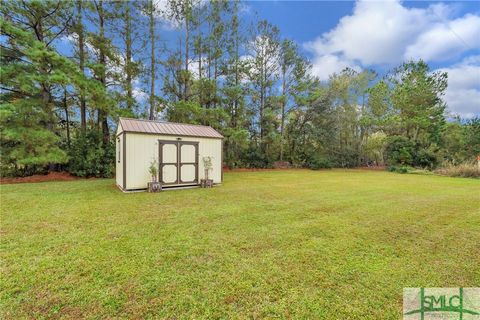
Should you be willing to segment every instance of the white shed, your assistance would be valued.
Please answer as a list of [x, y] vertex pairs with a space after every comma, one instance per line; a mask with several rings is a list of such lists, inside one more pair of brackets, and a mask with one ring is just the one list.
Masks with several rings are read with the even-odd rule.
[[131, 191], [145, 189], [151, 180], [149, 169], [152, 162], [156, 162], [158, 166], [158, 181], [162, 182], [162, 187], [197, 186], [204, 177], [203, 157], [211, 157], [213, 169], [209, 173], [209, 177], [216, 184], [223, 182], [223, 136], [211, 127], [206, 126], [134, 119], [120, 118], [116, 134], [116, 183], [122, 191]]

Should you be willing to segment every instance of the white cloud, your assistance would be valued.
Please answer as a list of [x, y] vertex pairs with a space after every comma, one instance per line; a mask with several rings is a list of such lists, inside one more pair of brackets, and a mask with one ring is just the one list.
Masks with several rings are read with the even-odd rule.
[[371, 1], [361, 0], [356, 3], [352, 15], [342, 17], [335, 28], [321, 35], [313, 41], [305, 44], [305, 48], [313, 53], [313, 73], [325, 80], [327, 74], [340, 71], [346, 66], [353, 67], [377, 65], [385, 65], [389, 67], [399, 64], [407, 58], [417, 59], [422, 58], [428, 61], [439, 61], [455, 57], [471, 49], [480, 48], [480, 16], [469, 14], [456, 19], [451, 18], [455, 10], [455, 5], [433, 4], [425, 8], [409, 8], [405, 6], [399, 0], [381, 1]]
[[480, 47], [480, 16], [466, 15], [464, 17], [443, 23], [437, 23], [429, 30], [420, 35], [415, 42], [406, 48], [405, 58], [421, 58], [427, 61], [435, 61], [446, 60], [457, 57], [464, 51]]
[[[175, 3], [168, 0], [154, 0], [155, 12], [155, 16], [160, 22], [162, 28], [168, 31], [177, 30], [183, 28], [183, 23], [170, 18], [172, 14], [172, 7]], [[191, 3], [193, 9], [198, 9], [207, 4], [208, 0], [196, 0]]]
[[448, 72], [448, 87], [446, 93], [445, 98], [449, 111], [459, 115], [464, 118], [470, 118], [476, 115], [480, 115], [480, 56], [473, 56], [466, 59], [460, 63], [447, 68], [438, 69], [440, 71], [444, 71]]
[[[75, 33], [71, 33], [66, 36], [64, 36], [60, 38], [62, 42], [63, 41], [68, 42], [73, 45], [76, 46], [78, 45], [78, 35]], [[84, 45], [88, 52], [93, 53], [95, 52], [95, 48], [94, 47], [90, 42], [86, 41], [85, 40]]]
[[329, 76], [342, 70], [348, 67], [353, 69], [357, 71], [361, 71], [361, 68], [353, 63], [353, 62], [341, 57], [336, 55], [328, 54], [326, 55], [317, 56], [312, 62], [312, 73], [317, 76], [320, 80], [324, 81], [329, 79]]
[[243, 2], [241, 2], [237, 5], [239, 5], [239, 12], [245, 14], [250, 14], [252, 11], [252, 7], [247, 4]]
[[148, 92], [147, 94], [143, 88], [142, 89], [141, 82], [137, 79], [135, 79], [132, 84], [133, 89], [132, 90], [132, 94], [138, 103], [142, 103], [148, 101], [149, 97]]

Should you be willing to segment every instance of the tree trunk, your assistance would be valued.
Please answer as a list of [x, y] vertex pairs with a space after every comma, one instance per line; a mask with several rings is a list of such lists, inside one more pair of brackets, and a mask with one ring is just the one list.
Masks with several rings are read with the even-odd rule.
[[199, 58], [198, 65], [199, 79], [202, 79], [202, 35], [200, 32], [199, 39]]
[[154, 26], [155, 28], [154, 7], [153, 0], [149, 0], [149, 26], [151, 46], [151, 62], [150, 79], [151, 83], [150, 94], [150, 110], [149, 119], [154, 121], [155, 105], [155, 33]]
[[[238, 37], [236, 37], [235, 42], [235, 85], [236, 89], [238, 89], [239, 83], [239, 70], [238, 66], [239, 54]], [[233, 121], [233, 125], [236, 129], [237, 125], [238, 107], [238, 95], [236, 94], [234, 98], [234, 107], [233, 105], [234, 112]]]
[[69, 149], [71, 144], [70, 139], [70, 133], [69, 116], [67, 100], [67, 92], [66, 88], [64, 88], [63, 105], [65, 112], [66, 125], [67, 141], [67, 145]]
[[284, 145], [284, 126], [285, 118], [286, 98], [286, 63], [284, 60], [284, 64], [282, 67], [282, 99], [281, 120], [281, 127], [280, 129], [281, 133], [280, 154], [280, 161], [283, 161]]
[[219, 57], [215, 56], [214, 63], [214, 77], [215, 83], [214, 92], [214, 96], [213, 107], [216, 108], [216, 104], [217, 90], [217, 85], [218, 71], [217, 66], [218, 62], [218, 58]]
[[125, 64], [126, 68], [126, 78], [127, 84], [126, 82], [127, 100], [127, 107], [130, 111], [133, 107], [133, 99], [132, 80], [133, 76], [132, 75], [133, 72], [132, 67], [132, 45], [131, 26], [130, 5], [129, 1], [126, 1], [125, 6], [125, 36], [126, 58]]
[[189, 68], [189, 35], [190, 29], [189, 31], [190, 11], [190, 7], [189, 0], [187, 0], [185, 16], [185, 63], [184, 94], [184, 100], [187, 101], [188, 99], [187, 94], [188, 96], [188, 84], [189, 78], [188, 74]]
[[[98, 121], [101, 126], [104, 145], [104, 147], [107, 147], [109, 140], [108, 115], [108, 111], [99, 109], [98, 114]], [[99, 20], [100, 38], [105, 39], [104, 15], [103, 6], [103, 0], [99, 0], [97, 7], [98, 14]], [[105, 49], [101, 45], [99, 52], [99, 63], [106, 67], [106, 58]], [[106, 91], [106, 80], [105, 69], [102, 69], [100, 76], [100, 81], [103, 85]]]
[[[78, 13], [77, 20], [78, 36], [79, 64], [80, 71], [84, 74], [85, 54], [84, 34], [82, 18], [82, 0], [77, 0], [77, 15]], [[84, 91], [80, 89], [80, 107], [81, 131], [84, 135], [86, 131], [86, 101]]]

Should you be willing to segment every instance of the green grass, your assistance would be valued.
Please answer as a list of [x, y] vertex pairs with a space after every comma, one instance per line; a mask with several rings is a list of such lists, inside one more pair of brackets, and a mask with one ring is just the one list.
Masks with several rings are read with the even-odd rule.
[[353, 170], [312, 171], [292, 170], [225, 174], [225, 185], [211, 189], [189, 189], [150, 194], [146, 193], [124, 194], [117, 190], [112, 180], [85, 180], [1, 186], [1, 254], [0, 317], [8, 319], [33, 318], [309, 318], [336, 319], [399, 319], [402, 311], [402, 288], [407, 287], [466, 287], [480, 285], [480, 180]]

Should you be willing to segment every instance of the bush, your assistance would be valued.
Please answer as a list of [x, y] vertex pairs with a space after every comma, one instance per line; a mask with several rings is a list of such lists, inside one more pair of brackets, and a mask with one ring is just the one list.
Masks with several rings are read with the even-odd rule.
[[390, 172], [396, 172], [397, 168], [396, 166], [388, 166], [387, 170]]
[[80, 134], [72, 143], [69, 153], [70, 159], [68, 166], [69, 172], [76, 176], [85, 177], [112, 177], [113, 175], [115, 156], [114, 144], [110, 142], [105, 146], [103, 142], [101, 132], [93, 130], [84, 135]]
[[477, 163], [465, 163], [458, 165], [447, 164], [440, 168], [434, 171], [436, 173], [442, 175], [454, 177], [478, 178], [480, 178], [480, 169]]
[[423, 168], [427, 168], [431, 170], [432, 169], [436, 167], [438, 163], [437, 158], [434, 152], [430, 150], [426, 149], [420, 149], [415, 153], [414, 162], [415, 166], [419, 166]]
[[400, 174], [410, 173], [414, 171], [414, 168], [410, 166], [406, 166], [402, 165], [403, 166], [389, 166], [387, 169], [388, 171], [393, 172], [402, 173]]
[[411, 166], [432, 169], [436, 167], [438, 163], [437, 156], [433, 151], [413, 142], [406, 138], [401, 136], [393, 136], [388, 139], [387, 146], [385, 152], [387, 163], [391, 166]]
[[398, 168], [397, 171], [398, 173], [402, 173], [403, 174], [408, 173], [414, 169], [408, 166], [402, 166]]
[[314, 159], [313, 159], [309, 165], [309, 166], [312, 170], [325, 169], [329, 169], [333, 167], [333, 166], [332, 162], [328, 159], [324, 157], [318, 157]]
[[387, 147], [386, 145], [385, 154], [386, 160], [389, 165], [413, 165], [414, 161], [415, 150], [415, 146], [413, 142], [404, 137], [400, 136], [393, 136], [388, 138]]

